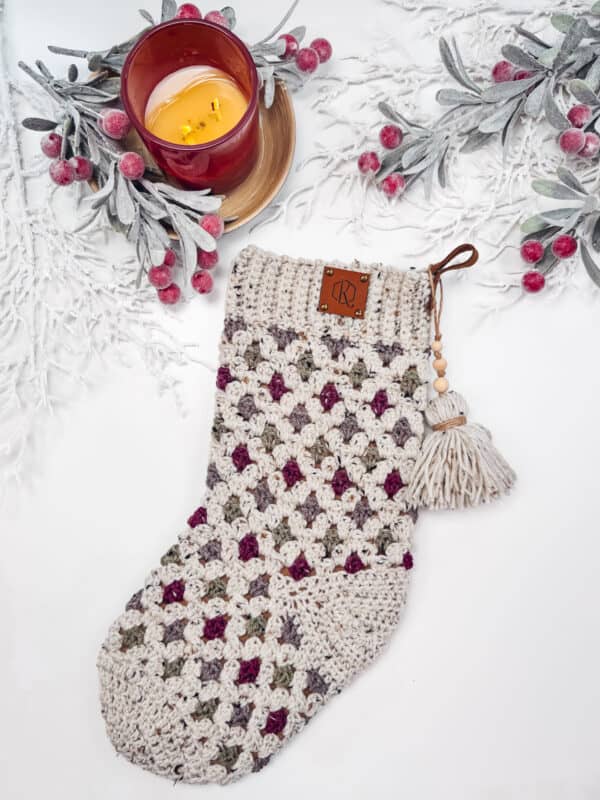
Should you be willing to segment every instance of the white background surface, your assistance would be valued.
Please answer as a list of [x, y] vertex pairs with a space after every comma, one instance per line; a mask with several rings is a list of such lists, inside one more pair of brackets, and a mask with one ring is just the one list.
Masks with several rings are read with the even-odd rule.
[[[105, 735], [98, 704], [95, 658], [106, 628], [173, 539], [202, 497], [213, 402], [213, 376], [199, 369], [187, 371], [184, 389], [191, 413], [182, 419], [171, 397], [158, 398], [154, 383], [140, 369], [112, 373], [53, 422], [36, 484], [1, 514], [0, 796], [7, 800], [105, 800], [185, 798], [367, 798], [421, 800], [600, 799], [600, 585], [599, 466], [598, 299], [575, 291], [552, 303], [542, 297], [523, 303], [481, 327], [474, 327], [476, 289], [464, 289], [464, 282], [450, 286], [445, 330], [452, 382], [467, 395], [476, 419], [488, 425], [521, 478], [511, 498], [486, 509], [462, 513], [423, 513], [417, 528], [412, 586], [404, 619], [384, 656], [328, 707], [262, 772], [228, 788], [174, 786], [116, 757]], [[204, 342], [206, 359], [215, 362], [230, 257], [248, 241], [295, 255], [380, 260], [407, 268], [405, 236], [382, 238], [367, 248], [348, 235], [334, 236], [325, 219], [303, 230], [277, 225], [228, 237], [214, 296], [189, 304], [180, 314], [189, 336]], [[138, 28], [137, 0], [52, 0], [8, 0], [11, 58], [35, 60], [49, 41], [83, 48], [107, 45]], [[420, 46], [399, 13], [373, 1], [351, 6], [343, 0], [303, 0], [293, 24], [309, 23], [309, 35], [329, 35], [339, 56], [357, 52], [371, 34], [388, 26], [410, 57]], [[285, 3], [262, 0], [237, 4], [241, 35], [258, 39], [283, 13]], [[298, 101], [298, 156], [311, 153], [310, 91]], [[440, 258], [456, 241], [440, 243]]]

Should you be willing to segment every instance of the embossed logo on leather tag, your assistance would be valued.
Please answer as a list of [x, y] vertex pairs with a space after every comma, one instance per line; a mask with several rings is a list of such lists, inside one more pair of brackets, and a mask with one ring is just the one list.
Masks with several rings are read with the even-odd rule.
[[369, 273], [365, 273], [330, 267], [324, 267], [318, 310], [325, 313], [354, 317], [360, 319], [364, 318], [368, 294], [370, 277]]

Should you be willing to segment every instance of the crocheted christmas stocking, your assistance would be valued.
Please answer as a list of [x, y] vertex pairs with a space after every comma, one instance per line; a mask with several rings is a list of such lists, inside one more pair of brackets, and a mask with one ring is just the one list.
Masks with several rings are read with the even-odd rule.
[[263, 767], [273, 754], [380, 652], [394, 630], [404, 602], [411, 563], [410, 540], [417, 513], [405, 502], [406, 488], [421, 444], [430, 341], [429, 288], [427, 272], [402, 272], [355, 264], [351, 272], [330, 264], [287, 259], [248, 247], [238, 256], [229, 285], [205, 504], [190, 517], [189, 525], [112, 626], [99, 656], [102, 708], [108, 732], [117, 750], [139, 765], [162, 775], [191, 782], [228, 782]]

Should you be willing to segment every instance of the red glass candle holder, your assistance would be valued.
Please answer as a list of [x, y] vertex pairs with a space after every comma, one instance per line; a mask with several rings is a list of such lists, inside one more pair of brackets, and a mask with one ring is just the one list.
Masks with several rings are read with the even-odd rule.
[[[216, 192], [225, 192], [242, 182], [252, 170], [258, 156], [259, 142], [258, 76], [251, 54], [241, 40], [230, 31], [214, 23], [198, 20], [173, 20], [154, 27], [141, 37], [129, 53], [123, 67], [121, 79], [121, 94], [124, 108], [144, 143], [160, 167], [187, 187], [198, 188], [210, 188]], [[158, 83], [168, 75], [180, 69], [196, 65], [206, 65], [219, 68], [234, 78], [248, 99], [248, 107], [239, 123], [224, 135], [212, 141], [195, 145], [186, 145], [169, 142], [154, 135], [144, 125], [145, 111], [150, 94]]]

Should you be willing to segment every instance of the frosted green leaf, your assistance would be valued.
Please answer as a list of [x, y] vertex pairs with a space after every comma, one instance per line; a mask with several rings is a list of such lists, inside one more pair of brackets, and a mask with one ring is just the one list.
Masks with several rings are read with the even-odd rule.
[[482, 133], [496, 133], [503, 129], [509, 122], [520, 103], [520, 98], [517, 97], [499, 108], [491, 114], [479, 124], [479, 131]]
[[487, 88], [483, 91], [481, 96], [483, 101], [487, 103], [492, 103], [503, 102], [523, 93], [538, 83], [542, 79], [537, 75], [526, 79], [495, 84]]
[[444, 106], [467, 105], [481, 105], [481, 99], [477, 96], [473, 94], [452, 89], [440, 89], [436, 95], [436, 99], [439, 104]]
[[517, 66], [531, 70], [539, 70], [540, 66], [538, 61], [531, 55], [519, 47], [511, 44], [508, 44], [503, 46], [501, 51], [503, 56], [509, 61]]
[[525, 103], [524, 110], [527, 115], [534, 118], [538, 117], [542, 110], [543, 106], [545, 93], [548, 81], [544, 80], [530, 92]]
[[574, 190], [582, 194], [587, 194], [585, 188], [572, 172], [565, 167], [559, 166], [557, 169], [557, 175], [560, 181]]
[[600, 269], [592, 257], [584, 241], [580, 242], [582, 261], [585, 269], [589, 276], [596, 285], [600, 288]]
[[551, 82], [547, 82], [546, 91], [544, 97], [544, 113], [547, 120], [553, 127], [559, 130], [564, 130], [571, 127], [571, 124], [558, 107], [554, 99], [552, 91], [553, 86]]
[[532, 187], [538, 194], [555, 199], [568, 199], [583, 200], [581, 194], [560, 182], [543, 179], [536, 179], [532, 181]]
[[581, 79], [575, 79], [569, 82], [569, 90], [579, 102], [593, 106], [596, 106], [600, 104], [600, 100], [587, 83], [587, 82]]

